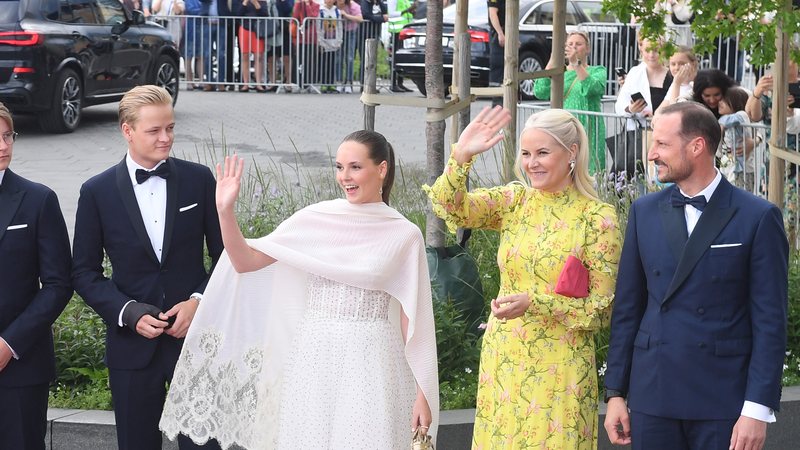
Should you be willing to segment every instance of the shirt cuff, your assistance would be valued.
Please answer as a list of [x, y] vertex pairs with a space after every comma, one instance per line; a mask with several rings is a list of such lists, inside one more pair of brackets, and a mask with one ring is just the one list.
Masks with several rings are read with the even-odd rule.
[[0, 341], [8, 347], [12, 354], [12, 356], [15, 360], [19, 360], [19, 356], [18, 355], [10, 345], [4, 338], [0, 337]]
[[777, 421], [773, 410], [766, 406], [750, 401], [745, 401], [740, 415], [769, 423], [773, 423]]
[[202, 301], [203, 299], [203, 294], [201, 293], [196, 292], [191, 294], [190, 298], [195, 298], [199, 301]]
[[135, 300], [130, 300], [124, 304], [119, 314], [118, 321], [118, 325], [119, 327], [123, 327], [125, 326], [122, 319], [125, 308], [132, 302], [135, 302]]

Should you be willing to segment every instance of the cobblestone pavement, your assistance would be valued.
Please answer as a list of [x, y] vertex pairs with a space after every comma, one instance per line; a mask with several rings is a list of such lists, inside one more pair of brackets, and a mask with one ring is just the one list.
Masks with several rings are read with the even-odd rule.
[[[266, 94], [230, 92], [205, 92], [181, 91], [176, 108], [176, 137], [172, 155], [212, 165], [214, 155], [221, 155], [223, 146], [261, 164], [277, 164], [285, 168], [285, 173], [291, 174], [299, 167], [311, 170], [329, 168], [337, 147], [343, 137], [352, 131], [363, 128], [363, 107], [357, 94]], [[117, 124], [117, 103], [85, 108], [83, 122], [75, 133], [63, 135], [51, 135], [40, 131], [33, 117], [18, 116], [14, 127], [20, 133], [11, 167], [18, 174], [47, 185], [57, 192], [71, 235], [80, 187], [85, 180], [120, 161], [127, 149]], [[424, 110], [420, 108], [379, 106], [376, 115], [376, 130], [384, 134], [393, 145], [401, 164], [424, 166], [426, 148]], [[488, 102], [479, 102], [472, 107], [474, 116]]]

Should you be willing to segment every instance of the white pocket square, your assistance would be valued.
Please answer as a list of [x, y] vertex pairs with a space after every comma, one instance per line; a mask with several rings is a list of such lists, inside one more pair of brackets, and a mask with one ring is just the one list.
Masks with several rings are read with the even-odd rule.
[[710, 248], [725, 248], [742, 246], [744, 244], [740, 243], [733, 243], [729, 244], [715, 244], [710, 246]]
[[193, 204], [179, 208], [179, 212], [184, 212], [193, 208], [195, 208], [198, 204], [199, 203], [195, 203]]
[[7, 227], [7, 230], [10, 230], [23, 229], [28, 227], [28, 224], [21, 224], [17, 225], [12, 225]]

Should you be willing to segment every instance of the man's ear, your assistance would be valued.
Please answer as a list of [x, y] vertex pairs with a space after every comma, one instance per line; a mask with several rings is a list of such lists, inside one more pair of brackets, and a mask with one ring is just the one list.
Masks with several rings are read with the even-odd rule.
[[695, 157], [701, 156], [708, 151], [707, 144], [704, 138], [700, 137], [696, 137], [692, 143], [692, 152]]
[[131, 142], [132, 140], [132, 134], [134, 130], [133, 129], [127, 122], [124, 122], [121, 126], [121, 130], [124, 138], [125, 138], [127, 142]]

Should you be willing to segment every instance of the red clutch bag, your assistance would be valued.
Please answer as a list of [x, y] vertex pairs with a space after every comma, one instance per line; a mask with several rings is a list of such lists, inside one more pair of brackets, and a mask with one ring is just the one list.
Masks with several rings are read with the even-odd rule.
[[558, 279], [555, 290], [556, 293], [565, 296], [576, 298], [583, 298], [588, 297], [589, 277], [589, 272], [583, 264], [582, 261], [573, 255], [570, 255], [567, 259]]

